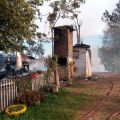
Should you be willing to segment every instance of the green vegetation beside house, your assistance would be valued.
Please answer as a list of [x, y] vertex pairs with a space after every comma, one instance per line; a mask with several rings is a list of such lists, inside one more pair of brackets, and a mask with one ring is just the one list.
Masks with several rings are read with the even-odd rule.
[[[86, 114], [88, 113], [104, 99], [111, 87], [111, 84], [105, 79], [99, 79], [95, 81], [88, 81], [80, 79], [76, 80], [73, 80], [72, 85], [64, 87], [64, 86], [60, 89], [58, 93], [49, 93], [44, 101], [39, 105], [28, 107], [27, 111], [26, 113], [16, 117], [9, 117], [4, 114], [5, 113], [0, 113], [0, 120], [78, 120]], [[104, 111], [106, 115], [108, 115], [108, 111]], [[103, 115], [103, 111], [101, 111], [101, 115]], [[114, 113], [114, 110], [117, 108], [114, 108], [113, 111]], [[115, 102], [113, 105], [115, 104], [118, 105]]]
[[39, 105], [35, 106], [28, 107], [28, 108], [27, 112], [23, 115], [22, 115], [15, 117], [8, 117], [3, 113], [0, 114], [0, 120], [74, 120], [76, 114], [79, 109], [85, 105], [86, 101], [86, 95], [84, 94], [75, 94], [75, 93], [70, 91], [63, 88], [63, 89], [60, 90], [59, 93], [52, 93], [48, 94], [48, 96], [44, 102]]

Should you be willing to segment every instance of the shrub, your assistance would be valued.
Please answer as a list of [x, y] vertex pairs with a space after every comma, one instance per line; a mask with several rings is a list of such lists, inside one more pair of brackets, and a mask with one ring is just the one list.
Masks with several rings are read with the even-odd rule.
[[45, 94], [43, 92], [35, 91], [28, 91], [26, 92], [20, 96], [16, 98], [15, 103], [18, 103], [16, 104], [20, 103], [28, 105], [35, 105], [37, 101], [43, 102], [45, 98]]
[[30, 76], [28, 77], [24, 77], [26, 78], [21, 77], [17, 77], [15, 82], [16, 82], [17, 87], [18, 91], [18, 95], [19, 93], [20, 95], [25, 93], [26, 91], [30, 91], [32, 88], [32, 81], [30, 80]]
[[48, 84], [44, 86], [43, 89], [45, 92], [53, 92], [53, 88], [52, 84]]

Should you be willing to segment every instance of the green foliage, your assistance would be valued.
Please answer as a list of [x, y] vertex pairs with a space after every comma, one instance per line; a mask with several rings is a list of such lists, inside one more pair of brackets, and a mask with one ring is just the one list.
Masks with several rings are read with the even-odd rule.
[[29, 45], [30, 46], [26, 49], [27, 55], [32, 56], [38, 57], [36, 56], [40, 57], [43, 56], [45, 51], [44, 50], [43, 45], [41, 41], [36, 41], [38, 42], [33, 43], [35, 44]]
[[47, 83], [43, 88], [43, 90], [47, 93], [53, 93], [53, 85], [49, 83]]
[[103, 42], [103, 46], [101, 47], [99, 51], [99, 55], [101, 59], [101, 60], [105, 67], [107, 71], [119, 72], [120, 70], [120, 59], [119, 61], [120, 57], [120, 18], [119, 20], [120, 16], [120, 1], [116, 4], [116, 8], [111, 12], [113, 13], [110, 13], [106, 10], [103, 15], [102, 19], [106, 24], [107, 27], [106, 28], [104, 32]]
[[86, 2], [84, 1], [86, 0], [62, 0], [60, 1], [56, 1], [50, 2], [50, 6], [52, 9], [53, 10], [52, 13], [50, 13], [48, 17], [48, 21], [49, 21], [51, 25], [52, 23], [52, 27], [54, 27], [56, 23], [59, 18], [68, 18], [73, 19], [75, 16], [76, 15], [81, 12], [79, 10], [81, 4]]
[[53, 29], [55, 26], [57, 22], [60, 18], [64, 19], [65, 18], [73, 19], [77, 17], [76, 16], [80, 13], [80, 10], [79, 9], [81, 4], [86, 2], [84, 1], [86, 0], [58, 0], [60, 1], [55, 0], [57, 1], [52, 1], [51, 3], [51, 0], [49, 5], [52, 9], [52, 10], [51, 14], [50, 12], [47, 19], [49, 22], [51, 30], [52, 47], [52, 55], [54, 55], [54, 46], [53, 33]]
[[49, 84], [50, 83], [50, 79], [54, 79], [52, 75], [54, 74], [52, 73], [56, 70], [57, 64], [57, 57], [55, 55], [54, 57], [48, 56], [48, 58], [46, 58], [45, 63], [45, 64], [47, 68], [47, 73], [44, 74], [44, 77], [47, 83]]
[[[46, 35], [46, 34], [38, 32], [38, 27], [35, 23], [36, 18], [37, 19], [41, 19], [41, 13], [39, 5], [40, 6], [42, 6], [45, 1], [48, 2], [49, 2], [49, 6], [51, 7], [53, 11], [49, 14], [48, 19], [48, 20], [52, 26], [51, 27], [51, 28], [55, 26], [56, 23], [59, 18], [69, 18], [73, 19], [80, 11], [79, 10], [81, 3], [83, 3], [86, 1], [82, 0], [63, 0], [59, 1], [41, 0], [1, 0], [0, 3], [0, 50], [7, 52], [10, 51], [18, 51], [27, 50], [29, 54], [30, 54], [32, 50], [34, 54], [40, 55], [40, 56], [44, 54], [44, 51], [41, 43], [37, 42], [34, 46], [34, 40], [37, 39], [42, 40], [40, 39], [48, 37]], [[30, 44], [29, 48], [26, 44], [26, 40], [28, 45], [29, 44]]]
[[54, 71], [56, 69], [57, 63], [57, 57], [56, 56], [52, 57], [49, 56], [46, 60], [46, 65], [49, 71]]
[[24, 44], [23, 46], [24, 40], [31, 40], [31, 42], [36, 35], [37, 37], [36, 33], [37, 33], [36, 31], [38, 27], [34, 22], [34, 21], [39, 14], [38, 6], [41, 6], [43, 2], [44, 1], [38, 0], [18, 0], [0, 0], [0, 50], [5, 51], [13, 51], [17, 50], [18, 51], [22, 50], [26, 47], [25, 46]]
[[[23, 115], [19, 116], [19, 119], [18, 117], [10, 118], [8, 119], [13, 120], [17, 120], [15, 119], [20, 120], [74, 120], [76, 113], [79, 109], [79, 108], [83, 107], [86, 103], [86, 95], [82, 94], [77, 95], [66, 90], [62, 89], [61, 88], [60, 92], [53, 94], [54, 93], [48, 94], [48, 98], [42, 103], [40, 105], [29, 107], [28, 108], [27, 112]], [[1, 120], [5, 120], [9, 118], [7, 117], [1, 116], [0, 119]]]
[[26, 92], [20, 96], [16, 98], [15, 103], [18, 104], [20, 103], [28, 105], [35, 105], [37, 101], [42, 102], [43, 102], [45, 98], [45, 94], [41, 93], [43, 92], [37, 91], [28, 91]]
[[[27, 91], [30, 91], [32, 88], [32, 82], [29, 77], [24, 79], [21, 78], [17, 78], [15, 81], [17, 86], [18, 92], [18, 94], [22, 94]], [[21, 88], [21, 86], [22, 86], [22, 87]]]

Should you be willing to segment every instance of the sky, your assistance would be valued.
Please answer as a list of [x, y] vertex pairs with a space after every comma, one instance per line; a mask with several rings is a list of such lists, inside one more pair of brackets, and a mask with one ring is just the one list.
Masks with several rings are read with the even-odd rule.
[[105, 25], [101, 20], [101, 18], [103, 14], [103, 12], [106, 10], [111, 11], [115, 8], [115, 4], [119, 1], [117, 0], [86, 0], [86, 3], [85, 4], [81, 6], [81, 19], [83, 22], [82, 31], [81, 31], [83, 36], [99, 35], [103, 33], [103, 28], [104, 30]]
[[[104, 11], [107, 10], [110, 12], [115, 8], [115, 4], [118, 3], [119, 0], [86, 0], [86, 3], [81, 5], [81, 9], [80, 7], [81, 12], [79, 16], [80, 16], [81, 21], [83, 21], [83, 23], [81, 29], [81, 35], [83, 39], [84, 42], [94, 46], [100, 46], [102, 42], [102, 39], [103, 31], [105, 28], [105, 23], [102, 22], [101, 18], [103, 14]], [[47, 21], [46, 16], [43, 16], [43, 18], [41, 24], [39, 21], [40, 31], [42, 32], [46, 32], [46, 34], [49, 34], [48, 27], [47, 28], [48, 22], [46, 25], [43, 21]], [[73, 23], [71, 20], [65, 19], [62, 20], [62, 19], [57, 22], [57, 26], [69, 24], [67, 25], [71, 25]], [[40, 8], [42, 9], [40, 10], [44, 12], [41, 14], [45, 15], [51, 11], [47, 4], [45, 4], [44, 7]], [[45, 56], [49, 54], [51, 51], [51, 44], [46, 44], [44, 45], [45, 51]], [[75, 39], [74, 41], [74, 45], [76, 43]]]

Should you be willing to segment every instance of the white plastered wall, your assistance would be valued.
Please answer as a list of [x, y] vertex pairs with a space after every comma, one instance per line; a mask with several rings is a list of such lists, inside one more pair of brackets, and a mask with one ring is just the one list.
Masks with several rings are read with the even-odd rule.
[[92, 76], [92, 70], [91, 63], [91, 59], [89, 51], [85, 48], [76, 48], [77, 52], [78, 50], [79, 52], [78, 58], [74, 59], [75, 65], [77, 67], [77, 71], [74, 73], [74, 77], [80, 77], [78, 76], [84, 77], [88, 77]]

